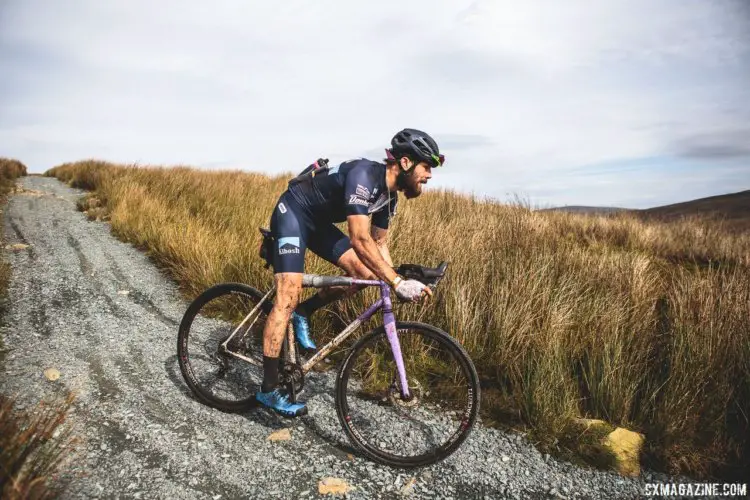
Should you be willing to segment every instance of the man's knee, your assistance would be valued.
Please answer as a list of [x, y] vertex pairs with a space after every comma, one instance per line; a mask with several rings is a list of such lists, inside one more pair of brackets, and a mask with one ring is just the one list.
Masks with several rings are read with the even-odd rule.
[[274, 309], [290, 313], [297, 306], [301, 292], [302, 286], [302, 273], [280, 273], [275, 275], [276, 289], [276, 298], [274, 302]]

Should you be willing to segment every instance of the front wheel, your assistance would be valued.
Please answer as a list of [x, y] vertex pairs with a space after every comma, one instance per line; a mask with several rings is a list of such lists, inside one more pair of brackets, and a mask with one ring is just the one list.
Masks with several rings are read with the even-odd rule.
[[395, 362], [383, 325], [367, 334], [357, 342], [339, 370], [336, 383], [336, 406], [339, 419], [348, 437], [371, 459], [390, 466], [411, 467], [428, 465], [444, 459], [454, 452], [468, 436], [477, 418], [480, 396], [478, 377], [474, 365], [466, 352], [455, 340], [442, 330], [426, 324], [410, 322], [396, 322], [410, 392], [410, 398], [403, 398]]

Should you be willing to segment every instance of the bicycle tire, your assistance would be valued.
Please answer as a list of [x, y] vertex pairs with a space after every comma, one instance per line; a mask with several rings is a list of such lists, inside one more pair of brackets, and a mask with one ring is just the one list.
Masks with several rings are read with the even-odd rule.
[[[196, 374], [196, 369], [193, 362], [200, 358], [199, 354], [208, 355], [209, 360], [213, 352], [195, 352], [192, 357], [190, 348], [191, 330], [196, 333], [195, 323], [204, 307], [211, 302], [218, 299], [243, 298], [255, 305], [263, 298], [264, 294], [252, 287], [241, 283], [221, 283], [209, 288], [196, 297], [186, 311], [180, 324], [179, 329], [177, 346], [179, 366], [185, 381], [195, 396], [202, 402], [212, 407], [225, 411], [232, 412], [246, 410], [255, 406], [255, 393], [257, 387], [248, 388], [254, 390], [245, 397], [240, 397], [236, 399], [230, 399], [219, 396], [207, 389]], [[267, 317], [273, 305], [269, 300], [260, 307], [262, 311]], [[253, 366], [241, 360], [233, 358], [227, 358], [229, 363], [234, 363], [238, 366]], [[243, 315], [249, 313], [253, 308], [248, 306]], [[262, 350], [262, 327], [259, 342]], [[262, 377], [262, 368], [260, 368], [260, 377]], [[218, 340], [216, 352], [218, 357]], [[207, 321], [215, 321], [213, 317]]]
[[[461, 419], [458, 429], [450, 435], [449, 439], [433, 450], [413, 456], [396, 455], [382, 448], [381, 435], [377, 435], [372, 439], [366, 439], [363, 435], [363, 429], [367, 429], [367, 424], [355, 423], [350, 411], [350, 403], [356, 400], [354, 395], [347, 397], [347, 389], [352, 379], [352, 372], [357, 364], [357, 357], [368, 355], [363, 353], [367, 347], [377, 341], [387, 340], [385, 329], [382, 325], [362, 337], [354, 346], [340, 368], [336, 380], [336, 407], [338, 418], [348, 437], [365, 456], [377, 462], [394, 467], [409, 468], [429, 465], [445, 459], [457, 450], [470, 434], [476, 422], [480, 403], [480, 392], [479, 379], [473, 363], [463, 347], [447, 333], [430, 325], [414, 322], [395, 322], [403, 349], [406, 339], [405, 331], [415, 332], [440, 344], [456, 360], [461, 372], [466, 379], [466, 407], [462, 413], [455, 412]], [[389, 427], [398, 427], [404, 419], [394, 419]], [[430, 407], [429, 403], [424, 403], [423, 414]], [[363, 362], [365, 366], [373, 365], [371, 359]], [[355, 401], [364, 407], [373, 408], [373, 406]], [[409, 363], [404, 352], [404, 364]], [[399, 433], [395, 439], [402, 439]], [[406, 377], [410, 377], [408, 368]], [[377, 420], [376, 416], [369, 420]], [[353, 387], [358, 382], [352, 382]]]

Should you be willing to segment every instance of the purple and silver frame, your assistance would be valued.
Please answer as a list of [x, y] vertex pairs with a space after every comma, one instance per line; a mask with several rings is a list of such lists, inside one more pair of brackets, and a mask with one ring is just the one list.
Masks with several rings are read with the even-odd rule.
[[[302, 372], [307, 373], [316, 364], [342, 343], [364, 322], [371, 318], [379, 309], [383, 308], [384, 326], [396, 365], [397, 369], [403, 398], [408, 399], [410, 395], [400, 344], [397, 332], [395, 316], [392, 309], [391, 291], [389, 285], [383, 281], [377, 280], [365, 280], [347, 277], [337, 277], [303, 274], [302, 287], [322, 288], [336, 286], [379, 286], [381, 291], [381, 297], [330, 342], [324, 346], [311, 358], [302, 365]], [[293, 345], [293, 335], [291, 333], [290, 344]]]

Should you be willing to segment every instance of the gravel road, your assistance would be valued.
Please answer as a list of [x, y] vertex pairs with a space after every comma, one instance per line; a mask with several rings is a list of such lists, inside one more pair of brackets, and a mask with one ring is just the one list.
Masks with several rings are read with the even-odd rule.
[[[20, 395], [21, 404], [32, 405], [43, 395], [63, 392], [63, 387], [80, 391], [73, 414], [86, 440], [65, 497], [182, 498], [317, 498], [319, 481], [326, 476], [341, 478], [354, 488], [348, 495], [353, 498], [641, 498], [644, 481], [671, 481], [667, 476], [648, 473], [638, 479], [625, 479], [614, 473], [579, 468], [540, 454], [523, 436], [478, 426], [464, 445], [445, 462], [418, 470], [399, 470], [377, 465], [355, 455], [338, 424], [333, 403], [333, 373], [312, 373], [308, 379], [309, 416], [295, 420], [282, 419], [261, 409], [242, 414], [225, 414], [194, 401], [182, 379], [176, 360], [177, 326], [188, 304], [180, 298], [174, 283], [160, 272], [142, 252], [112, 236], [107, 222], [89, 222], [75, 207], [75, 200], [84, 193], [51, 178], [25, 177], [19, 182], [24, 189], [41, 192], [13, 194], [4, 212], [6, 243], [27, 243], [30, 248], [7, 253], [14, 272], [9, 291], [10, 303], [2, 331], [7, 351], [0, 367], [0, 386], [3, 392]], [[271, 442], [267, 436], [282, 428], [290, 429], [291, 440]], [[42, 373], [48, 367], [58, 368], [62, 378], [50, 383]]]

